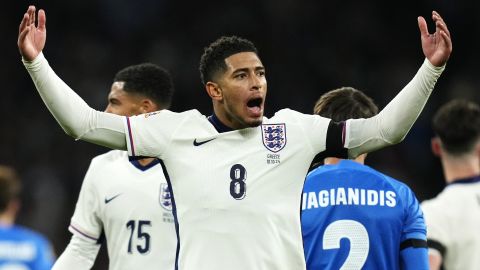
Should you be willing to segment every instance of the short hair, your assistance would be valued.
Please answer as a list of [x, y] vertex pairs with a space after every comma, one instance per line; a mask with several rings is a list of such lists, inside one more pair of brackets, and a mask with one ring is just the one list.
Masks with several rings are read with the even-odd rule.
[[131, 94], [138, 94], [150, 99], [162, 109], [169, 109], [174, 91], [174, 87], [172, 79], [168, 71], [157, 65], [150, 63], [140, 63], [142, 64], [128, 66], [117, 72], [114, 78], [114, 82], [124, 82], [124, 86], [123, 90]]
[[378, 114], [378, 108], [372, 99], [357, 89], [350, 87], [342, 87], [330, 91], [322, 95], [316, 103], [314, 107], [314, 114], [317, 114], [323, 117], [329, 118], [336, 122], [345, 121], [349, 119], [368, 118]]
[[6, 166], [0, 165], [0, 213], [6, 210], [9, 203], [20, 196], [21, 186], [20, 180], [16, 172], [13, 168]]
[[253, 52], [258, 55], [258, 52], [254, 44], [250, 41], [246, 39], [235, 36], [223, 36], [218, 39], [205, 48], [200, 60], [199, 69], [201, 77], [202, 82], [204, 85], [209, 81], [213, 81], [215, 75], [221, 72], [225, 72], [227, 68], [225, 61], [225, 59], [234, 54], [245, 52]]
[[440, 107], [433, 117], [432, 125], [434, 133], [440, 138], [443, 148], [449, 153], [455, 155], [460, 155], [470, 152], [480, 138], [480, 108], [478, 104], [467, 100], [459, 99], [454, 99]]

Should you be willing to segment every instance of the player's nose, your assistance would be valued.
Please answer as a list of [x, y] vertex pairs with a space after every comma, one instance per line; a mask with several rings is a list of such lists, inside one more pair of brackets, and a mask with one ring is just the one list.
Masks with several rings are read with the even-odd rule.
[[104, 112], [108, 113], [112, 113], [112, 110], [110, 104], [108, 105], [107, 106], [104, 111]]

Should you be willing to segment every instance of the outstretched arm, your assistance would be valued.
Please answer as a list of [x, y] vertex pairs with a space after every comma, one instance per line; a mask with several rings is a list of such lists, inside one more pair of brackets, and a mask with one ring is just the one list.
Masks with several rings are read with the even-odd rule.
[[123, 123], [123, 117], [98, 111], [91, 108], [69, 87], [60, 79], [50, 67], [47, 61], [41, 53], [44, 47], [46, 39], [46, 16], [43, 10], [38, 11], [38, 27], [36, 25], [35, 6], [30, 6], [24, 16], [19, 28], [18, 44], [19, 50], [23, 58], [23, 62], [29, 73], [42, 99], [52, 114], [67, 134], [73, 137], [116, 149], [126, 150], [126, 144]]
[[413, 79], [405, 87], [379, 114], [372, 118], [348, 120], [346, 123], [346, 129], [344, 146], [349, 149], [349, 157], [355, 157], [363, 153], [370, 152], [389, 145], [398, 143], [403, 140], [424, 107], [435, 85], [437, 80], [443, 71], [446, 63], [452, 51], [452, 44], [449, 31], [445, 23], [438, 13], [433, 10], [432, 17], [436, 25], [436, 30], [434, 34], [429, 34], [425, 20], [422, 16], [418, 18], [418, 23], [421, 35], [422, 49], [426, 58], [422, 66]]

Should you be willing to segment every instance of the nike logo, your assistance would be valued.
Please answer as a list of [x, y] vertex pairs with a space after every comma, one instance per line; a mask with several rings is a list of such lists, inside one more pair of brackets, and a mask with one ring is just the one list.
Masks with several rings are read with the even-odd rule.
[[105, 198], [105, 204], [107, 204], [113, 200], [114, 199], [121, 195], [121, 194], [122, 193], [118, 194], [110, 198], [109, 199]]
[[216, 139], [217, 138], [213, 138], [205, 141], [197, 141], [196, 138], [193, 142], [194, 147], [195, 146], [199, 146], [201, 145], [209, 142]]

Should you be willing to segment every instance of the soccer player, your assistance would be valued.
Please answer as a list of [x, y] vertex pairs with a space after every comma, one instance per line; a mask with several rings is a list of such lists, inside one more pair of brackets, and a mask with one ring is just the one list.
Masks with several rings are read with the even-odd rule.
[[433, 199], [423, 201], [421, 205], [424, 212], [427, 230], [430, 264], [430, 269], [440, 269], [441, 265], [446, 270], [477, 270], [480, 266], [480, 143], [480, 106], [475, 103], [461, 99], [454, 99], [441, 107], [433, 117], [433, 130], [436, 135], [431, 142], [433, 154], [440, 158], [446, 183], [444, 190]]
[[[93, 159], [84, 180], [75, 211], [69, 229], [73, 234], [71, 241], [54, 265], [53, 270], [79, 270], [91, 268], [99, 251], [102, 233], [104, 234], [107, 244], [110, 269], [174, 269], [177, 241], [173, 219], [170, 192], [159, 160], [155, 158], [146, 158], [129, 161], [127, 151], [114, 150]], [[173, 92], [173, 85], [169, 72], [149, 62], [124, 68], [115, 75], [108, 99], [108, 105], [105, 112], [127, 116], [149, 113], [169, 108]]]
[[25, 227], [19, 225], [15, 225], [15, 220], [20, 207], [20, 199], [21, 183], [17, 174], [13, 168], [6, 166], [0, 165], [0, 269], [11, 269], [50, 270], [54, 260], [54, 255], [52, 246], [48, 239], [39, 233]]
[[[428, 270], [428, 261], [425, 225], [419, 203], [411, 189], [404, 184], [363, 164], [367, 154], [363, 154], [352, 160], [326, 157], [322, 166], [315, 167], [320, 164], [314, 164], [314, 168], [307, 176], [303, 191], [301, 221], [307, 270], [328, 269], [385, 269]], [[379, 110], [372, 100], [360, 91], [350, 87], [344, 87], [324, 93], [314, 106], [314, 113], [338, 122], [344, 121], [348, 119], [373, 117]]]
[[205, 49], [200, 61], [200, 71], [205, 88], [213, 103], [213, 114], [207, 117], [194, 110], [178, 113], [165, 110], [153, 116], [123, 117], [93, 110], [67, 85], [53, 71], [42, 53], [46, 40], [45, 11], [39, 10], [37, 27], [35, 8], [31, 5], [20, 23], [18, 44], [24, 63], [44, 102], [67, 134], [76, 138], [118, 149], [128, 149], [130, 156], [156, 156], [163, 160], [167, 181], [172, 190], [173, 210], [179, 242], [177, 249], [176, 269], [263, 269], [288, 270], [305, 268], [299, 212], [303, 182], [313, 156], [324, 151], [340, 155], [348, 153], [352, 157], [402, 141], [424, 106], [451, 53], [452, 45], [447, 27], [438, 13], [431, 14], [436, 26], [436, 33], [429, 35], [426, 22], [421, 16], [418, 21], [421, 33], [422, 46], [426, 59], [415, 77], [376, 117], [361, 120], [357, 119], [336, 123], [316, 115], [308, 115], [286, 109], [269, 118], [263, 116], [267, 87], [265, 69], [253, 44], [249, 41], [235, 36], [219, 38]]

